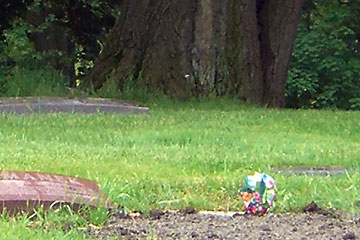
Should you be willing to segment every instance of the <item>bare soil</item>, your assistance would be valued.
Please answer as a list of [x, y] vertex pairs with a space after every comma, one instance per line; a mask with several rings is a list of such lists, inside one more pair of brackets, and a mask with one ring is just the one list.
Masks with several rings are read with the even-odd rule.
[[289, 213], [277, 214], [271, 213], [264, 216], [253, 216], [241, 214], [236, 214], [233, 216], [223, 215], [209, 215], [197, 213], [190, 211], [171, 211], [151, 210], [150, 216], [134, 215], [114, 214], [110, 219], [103, 227], [89, 226], [85, 231], [92, 237], [96, 239], [105, 239], [111, 237], [118, 239], [217, 239], [306, 239], [318, 240], [329, 239], [360, 239], [360, 218], [340, 216], [318, 208], [313, 203], [306, 207], [302, 213]]

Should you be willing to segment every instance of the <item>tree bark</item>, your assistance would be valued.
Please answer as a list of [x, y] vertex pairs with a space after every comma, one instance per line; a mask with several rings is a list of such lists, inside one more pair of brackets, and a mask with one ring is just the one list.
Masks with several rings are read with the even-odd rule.
[[302, 0], [287, 1], [273, 0], [262, 1], [234, 0], [195, 0], [171, 1], [147, 0], [123, 0], [120, 7], [121, 14], [112, 30], [108, 35], [104, 50], [97, 60], [85, 83], [92, 84], [95, 89], [99, 89], [107, 81], [116, 81], [120, 88], [125, 83], [155, 91], [161, 91], [170, 95], [181, 97], [204, 95], [214, 93], [218, 95], [228, 94], [257, 103], [273, 106], [282, 106], [284, 101], [284, 94], [285, 82], [289, 59], [301, 8]]
[[296, 31], [300, 17], [302, 7], [304, 0], [287, 0], [281, 1], [275, 0], [265, 1], [259, 7], [259, 24], [261, 29], [260, 40], [262, 65], [264, 84], [263, 103], [270, 106], [281, 107], [285, 105], [285, 90], [286, 80], [291, 54], [293, 43], [295, 39]]

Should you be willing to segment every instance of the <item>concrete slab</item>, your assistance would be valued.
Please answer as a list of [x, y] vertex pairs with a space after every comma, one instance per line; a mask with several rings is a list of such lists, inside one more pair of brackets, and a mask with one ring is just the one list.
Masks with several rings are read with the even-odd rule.
[[22, 97], [20, 98], [0, 98], [0, 112], [7, 113], [23, 114], [36, 113], [57, 113], [62, 112], [85, 113], [110, 113], [131, 114], [138, 113], [145, 114], [149, 112], [148, 108], [140, 106], [133, 102], [115, 99], [87, 98], [72, 98], [50, 97]]
[[281, 173], [293, 175], [313, 175], [328, 176], [335, 175], [344, 174], [346, 170], [343, 166], [338, 166], [332, 165], [334, 166], [277, 166], [273, 168], [279, 173]]

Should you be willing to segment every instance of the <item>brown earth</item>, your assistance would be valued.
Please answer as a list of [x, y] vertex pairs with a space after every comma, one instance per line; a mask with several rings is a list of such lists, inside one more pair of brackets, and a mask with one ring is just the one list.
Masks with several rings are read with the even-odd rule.
[[87, 229], [83, 229], [87, 234], [96, 239], [104, 239], [112, 237], [116, 239], [214, 239], [310, 239], [314, 240], [333, 239], [360, 239], [360, 218], [341, 216], [319, 208], [313, 202], [304, 208], [304, 212], [300, 213], [287, 213], [277, 214], [273, 213], [263, 216], [253, 216], [241, 214], [235, 214], [234, 216], [224, 215], [212, 215], [197, 213], [193, 211], [177, 211], [170, 211], [152, 210], [149, 216], [136, 215], [114, 214], [106, 224], [102, 227], [98, 227], [90, 225]]

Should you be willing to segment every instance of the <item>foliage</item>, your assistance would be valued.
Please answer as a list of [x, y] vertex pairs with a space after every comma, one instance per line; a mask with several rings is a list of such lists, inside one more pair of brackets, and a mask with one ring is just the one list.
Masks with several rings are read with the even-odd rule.
[[328, 0], [326, 1], [306, 1], [302, 21], [299, 26], [296, 41], [294, 46], [286, 91], [287, 105], [291, 107], [312, 107], [316, 108], [331, 107], [350, 109], [360, 109], [360, 46], [359, 40], [360, 28], [354, 22], [354, 15], [357, 11], [355, 7], [360, 7], [360, 3], [353, 2], [353, 5], [344, 3], [337, 1]]
[[13, 23], [10, 28], [4, 30], [3, 35], [4, 39], [0, 47], [0, 51], [3, 53], [0, 57], [0, 96], [23, 96], [56, 95], [62, 95], [66, 94], [66, 86], [68, 83], [68, 79], [59, 71], [54, 69], [49, 62], [56, 56], [61, 57], [61, 53], [55, 50], [44, 52], [37, 52], [27, 35], [31, 31], [36, 31], [39, 29], [34, 29], [25, 22], [20, 19]]
[[4, 211], [0, 216], [0, 238], [3, 239], [69, 239], [88, 239], [84, 231], [80, 231], [79, 229], [85, 229], [90, 224], [100, 226], [104, 224], [109, 218], [108, 211], [109, 210], [101, 207], [97, 208], [85, 206], [75, 212], [69, 205], [58, 205], [55, 207], [51, 207], [50, 210], [44, 211], [43, 207], [39, 207], [39, 208], [30, 213], [19, 213], [15, 216], [9, 215]]
[[116, 77], [112, 71], [107, 77], [107, 79], [100, 89], [93, 93], [94, 95], [105, 98], [116, 98], [141, 101], [146, 101], [150, 98], [156, 97], [161, 95], [153, 90], [150, 95], [150, 91], [144, 86], [142, 77], [142, 73], [140, 72], [136, 80], [132, 74], [126, 79], [123, 82], [120, 87], [116, 78]]
[[109, 216], [109, 210], [106, 208], [102, 207], [99, 207], [95, 208], [91, 208], [87, 210], [88, 215], [87, 220], [90, 223], [94, 225], [101, 225], [105, 223], [108, 220]]
[[1, 214], [0, 223], [0, 239], [38, 239], [42, 240], [53, 239], [87, 239], [84, 233], [80, 233], [77, 229], [79, 227], [86, 227], [87, 221], [79, 214], [74, 214], [70, 208], [63, 207], [46, 212], [41, 208], [37, 209], [31, 214], [19, 214], [15, 216], [8, 216], [5, 212]]
[[[39, 90], [22, 93], [23, 89], [16, 89], [19, 85], [24, 86], [28, 85], [33, 89], [39, 89], [41, 84], [42, 92], [53, 95], [60, 89], [56, 86], [66, 87], [65, 85], [74, 87], [75, 83], [74, 77], [75, 72], [67, 66], [76, 65], [76, 76], [81, 77], [92, 65], [94, 60], [100, 51], [102, 38], [114, 23], [114, 17], [116, 10], [116, 4], [111, 0], [104, 1], [92, 0], [62, 1], [54, 0], [50, 1], [30, 0], [6, 0], [2, 2], [3, 7], [0, 12], [3, 17], [0, 21], [0, 95], [10, 96], [15, 93], [22, 95], [39, 95]], [[72, 52], [65, 51], [56, 44], [56, 37], [50, 35], [59, 31], [61, 28], [62, 35], [66, 35], [69, 47], [76, 45]], [[48, 42], [45, 48], [34, 37], [34, 33], [46, 34], [39, 38], [47, 38]], [[21, 75], [24, 82], [11, 80]], [[42, 78], [34, 82], [29, 82], [37, 75]], [[63, 88], [57, 95], [63, 95]], [[71, 79], [66, 79], [65, 74]], [[45, 88], [49, 89], [44, 92]], [[8, 88], [15, 87], [15, 89]]]
[[29, 96], [64, 96], [69, 94], [66, 87], [67, 79], [66, 77], [56, 70], [50, 67], [31, 69], [21, 68], [16, 66], [12, 69], [10, 74], [4, 78], [5, 82], [4, 87], [5, 91], [3, 95], [8, 97]]

